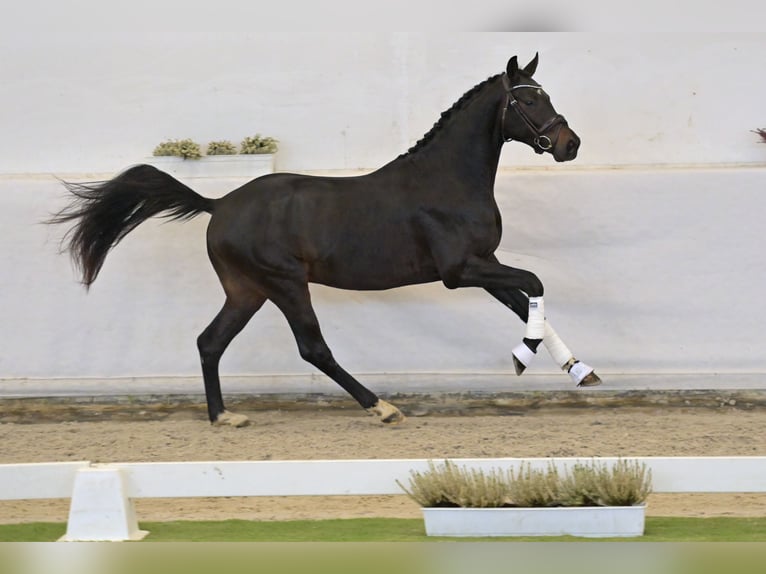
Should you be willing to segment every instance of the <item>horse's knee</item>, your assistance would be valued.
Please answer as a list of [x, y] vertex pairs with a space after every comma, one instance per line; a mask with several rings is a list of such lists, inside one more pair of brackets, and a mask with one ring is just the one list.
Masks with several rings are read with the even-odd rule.
[[196, 341], [198, 350], [201, 354], [208, 353], [210, 350], [212, 342], [212, 338], [209, 333], [207, 329], [198, 336]]
[[197, 339], [197, 346], [201, 359], [203, 363], [208, 363], [219, 358], [222, 354], [223, 350], [220, 344], [216, 344], [215, 339], [209, 336], [207, 332], [203, 332]]
[[336, 363], [329, 348], [323, 344], [299, 344], [299, 350], [300, 356], [309, 363], [320, 368], [330, 366]]

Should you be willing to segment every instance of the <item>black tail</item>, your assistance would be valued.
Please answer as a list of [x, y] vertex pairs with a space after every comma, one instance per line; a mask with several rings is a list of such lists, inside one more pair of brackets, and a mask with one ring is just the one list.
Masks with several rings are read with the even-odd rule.
[[88, 288], [96, 278], [109, 251], [115, 246], [131, 231], [150, 217], [157, 215], [174, 220], [188, 220], [203, 212], [212, 213], [215, 200], [203, 197], [168, 174], [148, 165], [137, 165], [108, 181], [85, 183], [64, 183], [69, 192], [75, 196], [71, 204], [53, 216], [47, 223], [60, 223], [75, 222], [64, 237], [64, 246], [70, 253], [77, 267], [81, 271], [83, 282]]

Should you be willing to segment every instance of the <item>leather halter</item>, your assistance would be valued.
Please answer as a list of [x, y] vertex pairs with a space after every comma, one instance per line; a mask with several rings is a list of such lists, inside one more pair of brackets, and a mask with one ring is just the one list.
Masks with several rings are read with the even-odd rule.
[[513, 109], [519, 116], [534, 136], [534, 143], [537, 147], [536, 152], [540, 154], [553, 148], [554, 143], [546, 133], [554, 127], [558, 125], [567, 125], [566, 119], [560, 114], [555, 115], [538, 128], [535, 124], [523, 110], [513, 93], [517, 89], [524, 88], [541, 89], [541, 85], [522, 84], [511, 86], [508, 76], [504, 73], [501, 78], [506, 91], [507, 99], [506, 104], [503, 108], [501, 123], [501, 133], [505, 142], [513, 141], [513, 137], [507, 137], [504, 132], [505, 128], [505, 117], [508, 109]]

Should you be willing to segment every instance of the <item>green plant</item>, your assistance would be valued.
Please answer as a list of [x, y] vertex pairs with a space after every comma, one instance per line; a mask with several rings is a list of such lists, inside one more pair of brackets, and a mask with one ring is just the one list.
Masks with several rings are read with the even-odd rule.
[[513, 474], [513, 470], [509, 471], [509, 489], [510, 505], [518, 507], [549, 507], [562, 505], [561, 481], [556, 467], [550, 462], [547, 470], [534, 469], [528, 462], [526, 466], [522, 464], [517, 474]]
[[439, 467], [429, 460], [429, 470], [423, 473], [411, 472], [410, 491], [398, 481], [400, 487], [421, 506], [432, 507], [499, 507], [507, 505], [508, 497], [507, 481], [500, 471], [491, 471], [488, 475], [480, 470], [470, 470], [459, 467], [451, 461], [446, 461]]
[[398, 483], [403, 490], [422, 507], [456, 507], [479, 508], [506, 507], [597, 506], [629, 506], [643, 504], [651, 491], [651, 472], [645, 465], [620, 459], [613, 465], [600, 464], [594, 461], [588, 464], [578, 464], [562, 475], [551, 462], [545, 470], [533, 468], [529, 463], [521, 465], [517, 473], [510, 469], [506, 474], [496, 468], [486, 474], [481, 470], [461, 468], [450, 460], [438, 466], [429, 460], [427, 472], [411, 472], [409, 489]]
[[275, 153], [278, 148], [278, 141], [271, 137], [266, 137], [256, 134], [255, 136], [247, 137], [241, 142], [240, 149], [240, 154], [260, 154]]
[[213, 141], [209, 143], [206, 150], [206, 154], [210, 156], [215, 155], [233, 155], [237, 153], [237, 150], [235, 146], [231, 141], [225, 140], [220, 140], [218, 141]]
[[766, 129], [762, 128], [758, 128], [760, 129], [753, 130], [751, 130], [761, 136], [762, 140], [761, 144], [762, 143], [766, 143]]
[[593, 465], [593, 470], [587, 486], [587, 491], [593, 498], [594, 503], [601, 506], [630, 506], [643, 503], [651, 492], [651, 470], [647, 469], [645, 464], [639, 464], [635, 461], [631, 462], [620, 458], [611, 468], [606, 465]]
[[455, 507], [459, 506], [453, 499], [454, 493], [460, 489], [459, 485], [463, 482], [461, 470], [451, 461], [445, 461], [439, 469], [432, 461], [428, 461], [428, 470], [424, 474], [413, 470], [411, 473], [409, 490], [397, 480], [397, 484], [414, 500], [422, 507]]
[[201, 156], [201, 149], [199, 144], [190, 139], [184, 139], [182, 140], [170, 140], [160, 143], [153, 151], [153, 156], [174, 156], [181, 157], [185, 159], [199, 159]]

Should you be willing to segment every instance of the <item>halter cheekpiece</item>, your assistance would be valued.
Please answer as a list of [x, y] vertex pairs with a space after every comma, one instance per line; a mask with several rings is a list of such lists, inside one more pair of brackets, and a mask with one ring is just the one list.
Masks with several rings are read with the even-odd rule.
[[551, 149], [554, 144], [550, 137], [545, 134], [557, 125], [566, 125], [566, 119], [560, 114], [555, 115], [541, 126], [537, 127], [523, 110], [513, 92], [518, 89], [527, 88], [541, 90], [541, 85], [521, 84], [512, 86], [506, 73], [503, 73], [502, 78], [503, 84], [506, 90], [507, 100], [506, 104], [503, 108], [501, 124], [501, 131], [504, 142], [513, 141], [513, 138], [506, 136], [504, 132], [505, 126], [505, 117], [508, 109], [513, 109], [519, 116], [535, 137], [533, 141], [537, 148], [535, 151], [540, 154]]

